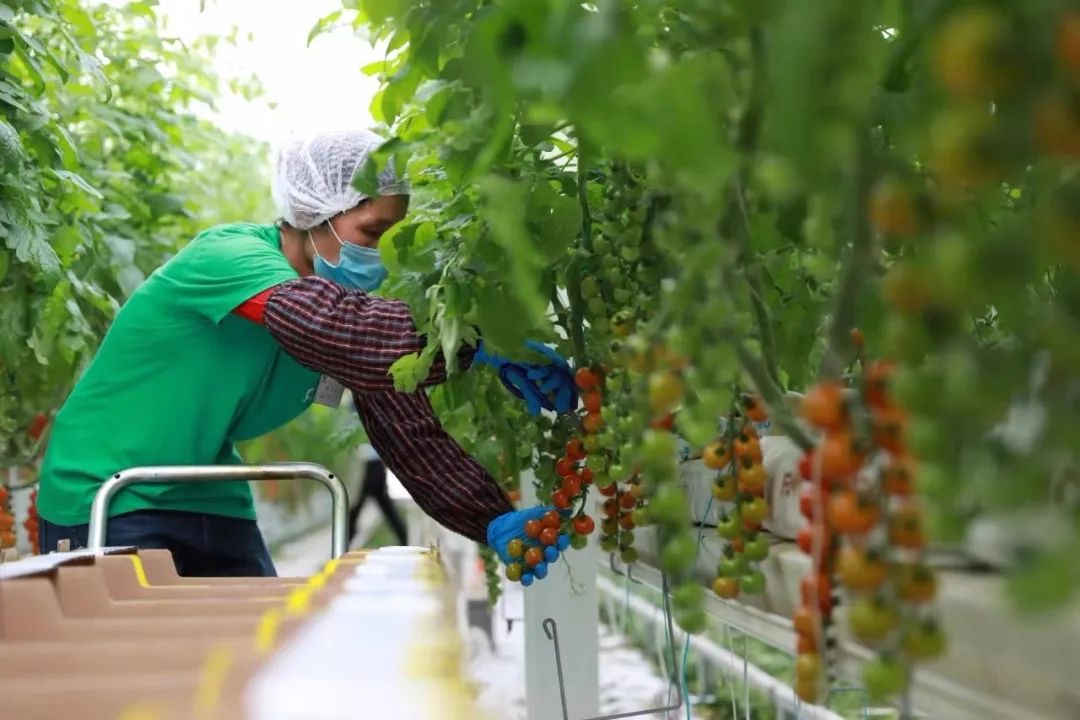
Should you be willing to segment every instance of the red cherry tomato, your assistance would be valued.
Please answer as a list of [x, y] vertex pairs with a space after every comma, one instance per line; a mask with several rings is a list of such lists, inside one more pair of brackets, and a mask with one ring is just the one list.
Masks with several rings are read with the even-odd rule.
[[573, 474], [564, 478], [562, 485], [562, 489], [568, 497], [575, 497], [581, 492], [582, 482], [579, 476], [575, 474]]
[[619, 526], [624, 530], [634, 530], [635, 524], [632, 512], [624, 512], [619, 517]]
[[570, 497], [561, 489], [552, 492], [552, 505], [559, 509], [569, 509], [571, 505]]
[[541, 532], [539, 540], [545, 546], [556, 544], [558, 537], [558, 530], [555, 528], [545, 527]]
[[541, 521], [533, 519], [535, 520], [529, 520], [525, 523], [524, 528], [525, 533], [529, 538], [536, 539], [538, 538], [543, 528]]
[[575, 373], [575, 381], [579, 389], [583, 391], [588, 391], [598, 387], [601, 381], [600, 375], [594, 370], [590, 368], [579, 368]]
[[574, 472], [574, 465], [570, 458], [566, 457], [562, 457], [556, 463], [556, 473], [561, 477], [565, 477]]
[[578, 438], [574, 438], [567, 442], [565, 456], [575, 462], [585, 459], [586, 455], [583, 445], [582, 440]]
[[595, 524], [594, 519], [587, 515], [580, 515], [574, 519], [573, 524], [574, 532], [580, 535], [589, 535], [595, 530]]
[[582, 396], [583, 405], [588, 413], [599, 413], [602, 406], [602, 396], [598, 389], [585, 392]]
[[593, 481], [594, 476], [593, 471], [589, 468], [584, 468], [578, 474], [583, 485], [590, 485]]
[[528, 567], [533, 567], [540, 563], [543, 559], [543, 551], [538, 547], [532, 547], [525, 551], [524, 558], [525, 562]]
[[637, 499], [631, 492], [624, 492], [619, 498], [619, 503], [622, 508], [627, 509], [633, 509], [636, 505]]
[[34, 417], [28, 429], [28, 433], [31, 438], [35, 440], [39, 439], [43, 433], [48, 421], [47, 415], [43, 412], [38, 412]]
[[613, 497], [617, 491], [617, 484], [613, 482], [606, 486], [598, 489], [601, 494], [607, 497]]
[[561, 525], [562, 519], [559, 513], [554, 510], [550, 510], [545, 513], [541, 519], [541, 523], [544, 528], [551, 528], [558, 529]]

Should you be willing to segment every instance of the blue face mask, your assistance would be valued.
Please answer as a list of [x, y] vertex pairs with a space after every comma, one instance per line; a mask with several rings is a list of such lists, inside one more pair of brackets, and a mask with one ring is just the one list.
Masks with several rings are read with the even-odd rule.
[[316, 275], [350, 289], [355, 289], [371, 292], [375, 291], [387, 277], [388, 271], [382, 263], [379, 251], [374, 248], [364, 247], [356, 244], [343, 242], [337, 234], [332, 224], [328, 225], [341, 246], [338, 264], [331, 264], [315, 251], [314, 270]]

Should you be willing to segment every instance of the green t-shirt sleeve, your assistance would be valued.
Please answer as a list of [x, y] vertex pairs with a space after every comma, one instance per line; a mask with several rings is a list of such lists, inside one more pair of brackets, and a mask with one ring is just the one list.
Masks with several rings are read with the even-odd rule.
[[160, 270], [158, 280], [180, 307], [194, 311], [217, 324], [245, 301], [274, 286], [296, 279], [298, 275], [288, 262], [281, 250], [277, 229], [272, 226], [244, 225], [232, 225], [211, 229], [201, 234]]

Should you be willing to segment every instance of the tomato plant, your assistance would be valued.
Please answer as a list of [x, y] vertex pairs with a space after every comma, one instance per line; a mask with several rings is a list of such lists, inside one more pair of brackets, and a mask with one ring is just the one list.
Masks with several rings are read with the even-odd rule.
[[[405, 0], [360, 0], [348, 4], [388, 52], [367, 70], [383, 82], [371, 110], [392, 136], [360, 183], [390, 157], [407, 169], [415, 189], [411, 218], [386, 236], [380, 249], [392, 273], [387, 292], [410, 303], [431, 347], [394, 367], [399, 387], [411, 390], [426, 371], [425, 358], [470, 340], [474, 328], [498, 351], [520, 356], [525, 338], [545, 338], [574, 360], [584, 405], [574, 418], [531, 420], [509, 406], [488, 377], [463, 373], [433, 394], [453, 430], [474, 453], [501, 447], [509, 460], [503, 480], [533, 471], [541, 501], [570, 502], [555, 465], [564, 454], [595, 473], [594, 485], [612, 500], [600, 522], [602, 547], [630, 558], [622, 512], [647, 509], [662, 545], [685, 549], [689, 505], [676, 483], [678, 437], [718, 475], [714, 497], [729, 504], [720, 525], [734, 553], [765, 519], [755, 472], [727, 472], [734, 460], [755, 462], [759, 451], [725, 418], [734, 410], [753, 424], [766, 407], [769, 425], [810, 451], [799, 471], [813, 490], [803, 511], [839, 542], [815, 552], [803, 600], [829, 626], [838, 552], [851, 546], [843, 575], [864, 593], [899, 590], [898, 566], [920, 566], [929, 539], [955, 543], [973, 518], [1041, 502], [1073, 520], [1080, 511], [1075, 486], [1077, 338], [1080, 283], [1078, 154], [1076, 10], [1054, 0], [1015, 3], [945, 0], [928, 3], [706, 3], [677, 0], [422, 3]], [[895, 647], [870, 666], [874, 690], [892, 691], [907, 673]], [[1080, 545], [1076, 532], [1056, 538], [1035, 565]], [[789, 389], [807, 393], [798, 420], [783, 401]], [[1068, 589], [1076, 582], [1069, 573], [1033, 572]], [[820, 697], [820, 683], [800, 678], [800, 697]], [[565, 451], [576, 436], [587, 460]], [[633, 510], [619, 501], [636, 484]]]

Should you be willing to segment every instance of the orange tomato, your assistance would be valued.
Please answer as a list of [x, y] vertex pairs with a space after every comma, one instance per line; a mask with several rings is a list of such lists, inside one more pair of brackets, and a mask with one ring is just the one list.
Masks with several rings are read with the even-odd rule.
[[[814, 567], [821, 567], [824, 558], [828, 556], [832, 540], [827, 528], [817, 524], [807, 524], [802, 527], [797, 536], [797, 545], [804, 553], [811, 556]], [[817, 556], [814, 553], [815, 539], [820, 543]]]
[[926, 542], [922, 523], [921, 512], [915, 507], [911, 506], [901, 509], [890, 518], [889, 533], [891, 542], [898, 547], [915, 550], [923, 548]]
[[803, 578], [800, 584], [801, 601], [803, 605], [817, 610], [823, 614], [827, 615], [831, 613], [833, 601], [831, 584], [828, 576], [812, 572]]
[[1048, 156], [1072, 159], [1080, 158], [1080, 103], [1073, 97], [1052, 93], [1040, 98], [1035, 104], [1033, 110], [1034, 115], [1033, 122], [1036, 143], [1040, 151]]
[[0, 513], [0, 531], [11, 531], [15, 524], [15, 520], [14, 516], [8, 513]]
[[511, 503], [517, 503], [521, 498], [521, 491], [517, 489], [512, 489], [507, 492], [507, 497]]
[[858, 451], [851, 436], [846, 432], [835, 432], [827, 435], [821, 443], [818, 449], [821, 460], [821, 473], [824, 479], [832, 481], [847, 479], [858, 471], [862, 464], [864, 457], [862, 453]]
[[734, 452], [736, 457], [742, 459], [749, 459], [759, 463], [762, 459], [762, 452], [760, 442], [756, 436], [744, 432], [737, 437], [734, 442]]
[[831, 381], [825, 381], [812, 388], [803, 399], [802, 406], [802, 414], [805, 419], [816, 427], [823, 429], [835, 429], [841, 427], [847, 420], [847, 411], [844, 400], [842, 387], [838, 383]]
[[883, 472], [882, 481], [885, 492], [891, 495], [906, 497], [912, 495], [914, 488], [914, 462], [908, 455], [895, 456]]
[[760, 495], [764, 492], [766, 481], [766, 474], [762, 465], [758, 463], [751, 462], [743, 465], [739, 468], [738, 481], [738, 488], [741, 493], [749, 495]]
[[795, 611], [793, 615], [793, 624], [797, 634], [806, 636], [816, 640], [818, 638], [821, 626], [821, 616], [809, 607], [805, 605]]
[[1080, 10], [1071, 10], [1064, 13], [1059, 23], [1055, 39], [1055, 49], [1058, 59], [1076, 83], [1080, 85]]
[[594, 434], [598, 433], [604, 427], [604, 421], [602, 416], [598, 413], [591, 413], [586, 415], [582, 421], [583, 428], [589, 433]]
[[894, 453], [899, 453], [903, 452], [908, 419], [907, 414], [904, 410], [898, 407], [888, 407], [886, 408], [873, 408], [872, 417], [872, 432], [874, 442], [880, 447]]
[[707, 468], [718, 470], [724, 468], [730, 461], [732, 455], [725, 440], [716, 440], [705, 447], [703, 454], [703, 461]]
[[895, 371], [895, 363], [890, 361], [876, 360], [869, 365], [864, 374], [864, 393], [868, 403], [875, 407], [883, 407], [889, 403], [889, 386]]
[[7, 501], [9, 497], [9, 493], [8, 489], [4, 486], [0, 484], [0, 505], [4, 505]]
[[717, 577], [713, 583], [713, 590], [715, 594], [721, 598], [728, 599], [732, 599], [738, 596], [739, 592], [738, 579], [731, 577]]
[[919, 232], [918, 212], [915, 195], [905, 182], [895, 177], [887, 177], [879, 181], [872, 189], [869, 204], [869, 219], [872, 227], [881, 234], [892, 237], [911, 237]]
[[797, 634], [797, 642], [796, 649], [798, 654], [811, 653], [816, 653], [818, 649], [817, 644], [813, 636], [805, 635], [801, 634]]
[[865, 592], [877, 589], [885, 581], [888, 569], [886, 563], [875, 553], [869, 553], [853, 546], [847, 544], [841, 551], [838, 557], [837, 564], [838, 572], [842, 583], [848, 588], [854, 591]]
[[876, 526], [880, 519], [881, 515], [880, 509], [877, 504], [859, 496], [856, 492], [849, 490], [836, 493], [828, 501], [827, 515], [830, 525], [834, 530], [843, 534], [850, 534], [861, 535], [867, 533]]
[[923, 565], [903, 565], [898, 570], [897, 586], [900, 598], [906, 602], [918, 604], [930, 602], [936, 596], [937, 586], [936, 576], [930, 568]]
[[742, 399], [747, 418], [753, 422], [764, 422], [768, 417], [767, 410], [760, 396], [756, 395], [744, 395]]
[[857, 351], [861, 351], [864, 347], [865, 341], [863, 332], [858, 328], [852, 328], [849, 333], [850, 340], [853, 346]]

